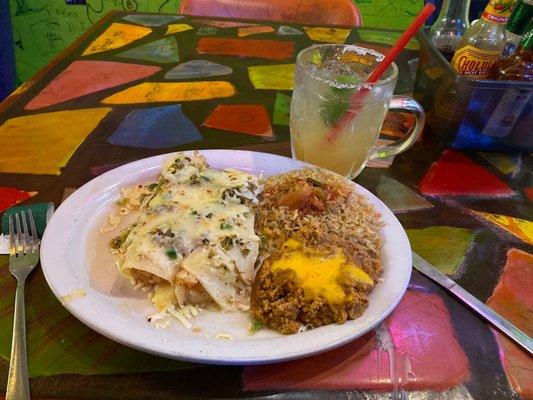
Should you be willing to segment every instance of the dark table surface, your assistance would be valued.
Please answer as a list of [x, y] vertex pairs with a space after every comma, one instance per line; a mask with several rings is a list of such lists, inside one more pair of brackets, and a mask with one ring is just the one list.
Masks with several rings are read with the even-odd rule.
[[[38, 74], [0, 105], [0, 197], [16, 187], [20, 199], [33, 195], [24, 204], [53, 201], [57, 207], [72, 191], [105, 171], [134, 160], [177, 150], [217, 148], [240, 148], [290, 156], [286, 101], [290, 93], [290, 68], [298, 51], [320, 40], [358, 43], [386, 52], [399, 33], [365, 28], [341, 30], [316, 29], [288, 24], [256, 22], [261, 28], [249, 31], [231, 22], [190, 17], [111, 13]], [[32, 395], [47, 398], [116, 399], [223, 398], [366, 399], [397, 398], [428, 399], [500, 399], [533, 397], [533, 367], [531, 358], [496, 333], [485, 322], [427, 278], [414, 271], [407, 293], [397, 310], [382, 325], [392, 336], [393, 348], [385, 351], [370, 333], [347, 348], [309, 360], [267, 367], [244, 368], [235, 366], [207, 366], [162, 359], [121, 346], [86, 327], [67, 312], [49, 289], [39, 268], [30, 276], [27, 289], [28, 347]], [[484, 302], [488, 303], [531, 335], [533, 331], [531, 313], [532, 255], [531, 190], [531, 159], [526, 156], [450, 150], [427, 129], [421, 142], [391, 162], [368, 166], [355, 181], [377, 194], [391, 207], [408, 232], [413, 248]], [[268, 138], [201, 126], [217, 105], [223, 104], [251, 104], [264, 106], [274, 134]], [[15, 283], [7, 269], [8, 256], [0, 256], [0, 389], [5, 389], [9, 357]], [[140, 140], [115, 131], [132, 111], [147, 110], [162, 107], [181, 123], [179, 141], [158, 124], [155, 137], [149, 125], [139, 127]], [[206, 66], [189, 68], [197, 76], [165, 79], [165, 74], [178, 65], [201, 59], [231, 67], [231, 74], [198, 77]], [[418, 53], [415, 39], [397, 60], [400, 72], [396, 93], [410, 93], [415, 73], [409, 68]], [[196, 81], [225, 81], [234, 86], [236, 94], [227, 93], [227, 85], [214, 94], [210, 83], [206, 99], [198, 100], [201, 90], [189, 84]], [[372, 375], [377, 365], [369, 359], [375, 355], [386, 360], [394, 355], [410, 362], [412, 372], [394, 365]], [[272, 66], [264, 76], [267, 88], [254, 88], [247, 67]], [[137, 93], [108, 97], [144, 82], [151, 86], [139, 99], [130, 101]], [[153, 82], [183, 82], [195, 90], [167, 89]], [[286, 373], [292, 383], [273, 383], [264, 376]], [[329, 369], [336, 371], [327, 380], [329, 386], [312, 383]], [[351, 370], [349, 382], [339, 386], [336, 376]], [[279, 66], [288, 64], [283, 75], [272, 81]], [[309, 386], [302, 385], [294, 371], [300, 369]], [[381, 139], [394, 139], [390, 130]], [[230, 39], [225, 44], [213, 39]]]

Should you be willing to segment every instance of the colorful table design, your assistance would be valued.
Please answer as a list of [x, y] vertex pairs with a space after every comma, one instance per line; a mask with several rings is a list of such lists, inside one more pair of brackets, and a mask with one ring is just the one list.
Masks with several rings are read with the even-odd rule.
[[[386, 53], [399, 33], [385, 30], [336, 28], [165, 15], [113, 13], [102, 20], [45, 69], [0, 104], [0, 212], [13, 205], [53, 201], [56, 206], [87, 181], [119, 165], [145, 157], [178, 150], [216, 148], [239, 148], [289, 155], [289, 114], [295, 57], [301, 49], [318, 42], [358, 43]], [[49, 290], [39, 269], [30, 276], [27, 289], [29, 361], [33, 396], [51, 398], [85, 398], [134, 399], [240, 397], [294, 399], [321, 399], [402, 397], [480, 399], [531, 398], [533, 391], [532, 359], [435, 284], [414, 271], [407, 294], [393, 314], [374, 331], [348, 345], [321, 355], [271, 366], [231, 367], [205, 366], [163, 359], [130, 349], [104, 338], [72, 317]], [[532, 248], [531, 160], [529, 156], [452, 150], [434, 140], [429, 131], [408, 153], [369, 165], [356, 181], [378, 195], [396, 214], [408, 232], [413, 248], [469, 291], [529, 333], [533, 333], [531, 282]], [[5, 385], [9, 353], [15, 284], [7, 268], [7, 256], [0, 255], [0, 363], [1, 385]], [[413, 84], [409, 63], [417, 57], [418, 42], [413, 40], [397, 61], [400, 71], [396, 93], [409, 93]], [[388, 122], [380, 140], [385, 144], [403, 134], [405, 128], [399, 115]]]

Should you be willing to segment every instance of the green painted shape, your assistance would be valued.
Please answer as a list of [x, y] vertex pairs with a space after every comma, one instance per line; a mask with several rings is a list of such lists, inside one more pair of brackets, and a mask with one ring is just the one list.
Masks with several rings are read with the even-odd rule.
[[168, 63], [179, 62], [179, 55], [177, 42], [174, 36], [170, 36], [155, 41], [144, 44], [118, 54], [117, 57], [128, 58], [157, 63]]
[[[65, 374], [74, 374], [89, 375], [171, 370], [196, 367], [194, 364], [161, 358], [126, 347], [106, 338], [84, 325], [68, 312], [56, 298], [48, 287], [41, 270], [37, 268], [29, 278], [26, 284], [26, 301], [27, 339], [29, 366], [29, 372], [32, 377]], [[0, 256], [0, 287], [2, 291], [0, 298], [0, 358], [7, 361], [10, 355], [15, 289], [15, 281], [6, 266], [2, 267], [7, 261], [7, 256]]]
[[[363, 42], [380, 43], [392, 46], [400, 36], [403, 32], [387, 32], [375, 30], [368, 30], [362, 29], [357, 31], [360, 37]], [[419, 50], [421, 44], [415, 39], [411, 39], [405, 47], [412, 50]]]
[[423, 197], [414, 192], [404, 185], [393, 179], [384, 175], [381, 175], [376, 190], [377, 196], [394, 212], [400, 212], [431, 208], [432, 204]]
[[477, 154], [497, 168], [500, 171], [505, 174], [511, 174], [516, 170], [520, 157], [518, 154], [489, 153], [489, 152], [478, 152]]
[[476, 236], [476, 232], [469, 229], [445, 226], [434, 226], [420, 229], [407, 229], [406, 231], [410, 241], [412, 249], [427, 261], [444, 273], [448, 275], [453, 275], [456, 271]]
[[282, 125], [289, 126], [290, 106], [291, 100], [291, 96], [286, 95], [282, 93], [277, 93], [274, 106], [273, 119], [273, 123], [278, 125]]
[[388, 0], [354, 0], [362, 16], [364, 26], [370, 27], [392, 29], [405, 29], [409, 24], [420, 11], [424, 5], [424, 0], [396, 0], [392, 1]]

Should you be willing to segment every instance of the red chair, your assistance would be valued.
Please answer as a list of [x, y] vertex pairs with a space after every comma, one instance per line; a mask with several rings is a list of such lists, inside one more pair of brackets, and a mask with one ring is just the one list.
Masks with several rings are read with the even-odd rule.
[[197, 16], [205, 16], [229, 18], [239, 18], [259, 20], [265, 20], [315, 25], [350, 26], [362, 26], [362, 20], [359, 10], [352, 0], [182, 0], [179, 13]]

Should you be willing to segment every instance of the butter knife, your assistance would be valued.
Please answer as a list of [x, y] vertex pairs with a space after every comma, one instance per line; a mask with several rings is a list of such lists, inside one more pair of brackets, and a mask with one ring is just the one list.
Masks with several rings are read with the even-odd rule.
[[490, 308], [433, 266], [413, 251], [412, 253], [413, 263], [413, 267], [423, 274], [439, 284], [455, 295], [459, 299], [496, 327], [531, 355], [533, 355], [533, 340], [525, 333]]

